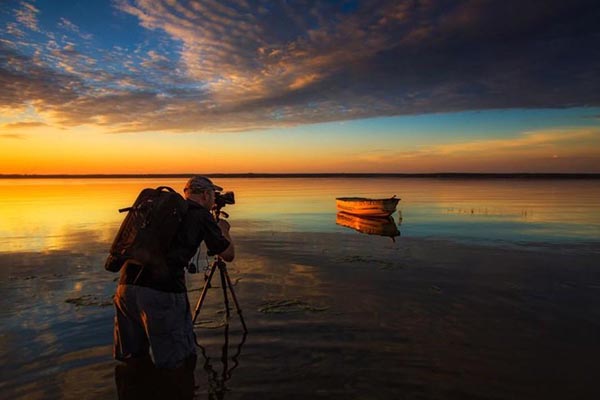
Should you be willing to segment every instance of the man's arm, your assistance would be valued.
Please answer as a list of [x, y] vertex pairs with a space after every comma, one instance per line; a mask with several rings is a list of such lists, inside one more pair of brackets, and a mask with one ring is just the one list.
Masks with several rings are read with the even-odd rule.
[[226, 221], [222, 219], [218, 220], [218, 225], [223, 235], [227, 240], [229, 242], [229, 246], [222, 252], [219, 255], [223, 260], [229, 262], [233, 261], [235, 254], [235, 250], [234, 245], [229, 232], [230, 230], [230, 224]]

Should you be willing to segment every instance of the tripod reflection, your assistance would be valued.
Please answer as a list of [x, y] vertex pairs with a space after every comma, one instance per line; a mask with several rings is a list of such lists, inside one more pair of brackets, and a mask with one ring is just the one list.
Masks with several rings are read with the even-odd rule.
[[224, 328], [224, 342], [222, 347], [220, 361], [222, 365], [222, 369], [214, 366], [214, 361], [211, 360], [205, 347], [196, 341], [197, 346], [201, 349], [201, 353], [204, 359], [203, 368], [207, 375], [208, 381], [208, 399], [224, 399], [226, 394], [230, 389], [226, 386], [226, 382], [230, 380], [233, 372], [239, 365], [238, 357], [240, 356], [242, 348], [246, 340], [247, 335], [247, 331], [243, 331], [240, 343], [236, 347], [236, 351], [230, 358], [229, 353], [229, 326], [227, 323]]
[[[242, 347], [245, 342], [248, 331], [235, 293], [234, 288], [228, 273], [226, 264], [218, 255], [210, 268], [200, 296], [193, 315], [193, 323], [195, 327], [202, 327], [202, 322], [197, 321], [200, 314], [209, 289], [211, 285], [212, 278], [217, 270], [219, 271], [225, 314], [225, 320], [223, 325], [224, 342], [222, 347], [220, 360], [222, 367], [219, 374], [219, 368], [214, 366], [214, 361], [209, 357], [205, 346], [199, 343], [197, 334], [196, 337], [196, 344], [200, 349], [204, 360], [203, 369], [207, 373], [208, 383], [208, 399], [223, 399], [228, 389], [225, 383], [231, 379], [232, 373], [239, 365], [238, 358], [241, 352]], [[229, 357], [229, 338], [230, 304], [229, 299], [230, 295], [242, 326], [242, 337], [233, 356]]]

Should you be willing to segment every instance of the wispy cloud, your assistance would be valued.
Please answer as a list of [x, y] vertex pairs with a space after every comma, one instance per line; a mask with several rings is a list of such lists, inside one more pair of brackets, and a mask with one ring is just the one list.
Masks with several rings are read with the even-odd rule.
[[542, 156], [553, 158], [568, 156], [578, 153], [594, 153], [600, 163], [600, 128], [565, 128], [563, 129], [552, 129], [522, 133], [518, 136], [504, 139], [482, 139], [457, 143], [450, 143], [431, 145], [422, 145], [416, 148], [401, 151], [385, 150], [356, 155], [362, 161], [381, 162], [396, 162], [402, 160], [425, 158], [434, 158], [438, 159], [451, 158], [456, 159], [463, 158], [467, 159], [478, 158], [504, 158]]
[[380, 116], [522, 107], [563, 107], [600, 105], [600, 54], [597, 49], [599, 4], [584, 0], [548, 0], [542, 8], [519, 1], [491, 2], [400, 2], [389, 0], [372, 0], [339, 4], [327, 1], [300, 3], [261, 0], [251, 4], [245, 1], [115, 0], [116, 11], [132, 17], [162, 45], [137, 43], [134, 50], [116, 44], [96, 49], [85, 41], [93, 37], [82, 32], [83, 28], [62, 16], [56, 25], [60, 32], [45, 32], [46, 43], [33, 38], [31, 31], [39, 31], [36, 6], [21, 1], [0, 40], [0, 83], [5, 90], [0, 95], [0, 106], [19, 108], [28, 103], [60, 125], [99, 124], [114, 132], [151, 131], [234, 131]]
[[591, 147], [600, 149], [600, 128], [580, 128], [578, 129], [558, 129], [530, 132], [526, 132], [515, 138], [481, 140], [462, 143], [438, 145], [430, 147], [427, 151], [440, 155], [451, 155], [494, 154], [506, 152], [521, 152], [530, 154], [542, 151], [546, 151], [553, 155], [565, 151], [569, 151], [569, 146]]
[[35, 128], [45, 126], [47, 126], [47, 124], [43, 122], [35, 121], [26, 121], [22, 122], [17, 122], [0, 125], [0, 128], [5, 129], [20, 129]]
[[[11, 36], [14, 38], [21, 39], [25, 37], [25, 35], [24, 31], [20, 29], [18, 24], [16, 23], [8, 23], [6, 26], [6, 32]], [[7, 43], [9, 41], [3, 40]]]
[[93, 35], [92, 35], [88, 33], [81, 32], [80, 28], [75, 24], [69, 20], [61, 16], [58, 26], [62, 28], [75, 33], [81, 38], [87, 40], [93, 39]]
[[39, 31], [37, 15], [39, 11], [34, 5], [28, 2], [22, 1], [21, 0], [19, 8], [15, 10], [15, 15], [18, 22], [29, 29], [33, 31]]
[[368, 151], [354, 154], [350, 159], [362, 166], [365, 171], [376, 170], [415, 172], [459, 171], [484, 172], [513, 172], [518, 171], [541, 172], [579, 171], [581, 172], [600, 171], [600, 128], [563, 128], [524, 132], [514, 137], [503, 139], [483, 139], [453, 143], [445, 143], [433, 145], [422, 145], [402, 150], [384, 149]]
[[22, 134], [6, 134], [0, 133], [0, 139], [15, 140], [15, 139], [19, 140], [27, 138], [26, 137], [26, 136]]

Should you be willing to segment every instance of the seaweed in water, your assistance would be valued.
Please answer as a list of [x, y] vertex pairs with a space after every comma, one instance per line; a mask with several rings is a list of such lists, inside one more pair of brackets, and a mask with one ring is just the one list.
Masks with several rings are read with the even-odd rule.
[[195, 327], [207, 329], [216, 329], [220, 328], [225, 327], [228, 323], [226, 319], [207, 319], [205, 320], [200, 320], [195, 322], [194, 327]]
[[77, 307], [84, 306], [95, 306], [104, 307], [113, 305], [112, 301], [98, 299], [96, 296], [90, 295], [84, 295], [79, 297], [66, 299], [65, 302], [67, 303], [76, 305]]
[[305, 312], [322, 312], [328, 310], [329, 307], [323, 307], [315, 306], [299, 300], [280, 300], [276, 301], [269, 301], [265, 303], [259, 308], [259, 312], [268, 313], [282, 313]]
[[398, 262], [377, 259], [372, 257], [365, 257], [358, 255], [353, 255], [347, 256], [340, 260], [344, 263], [364, 263], [374, 265], [378, 265], [379, 269], [386, 270], [391, 270], [402, 269], [407, 266], [403, 264]]

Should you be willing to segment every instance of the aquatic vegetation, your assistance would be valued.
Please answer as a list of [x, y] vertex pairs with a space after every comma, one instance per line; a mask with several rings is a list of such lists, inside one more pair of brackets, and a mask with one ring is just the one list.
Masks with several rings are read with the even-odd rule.
[[84, 306], [94, 306], [105, 307], [110, 306], [113, 304], [112, 300], [100, 299], [96, 296], [92, 295], [84, 295], [79, 297], [66, 299], [65, 302], [67, 303], [76, 305], [77, 307]]
[[320, 312], [327, 311], [330, 307], [326, 307], [313, 305], [303, 301], [295, 299], [286, 299], [282, 300], [269, 301], [262, 304], [258, 311], [264, 313], [284, 313], [307, 312]]
[[393, 270], [405, 268], [406, 266], [394, 260], [383, 260], [372, 257], [366, 257], [358, 255], [354, 255], [350, 256], [342, 257], [341, 262], [346, 263], [363, 263], [375, 265], [380, 269], [385, 270]]
[[228, 324], [225, 318], [221, 318], [223, 319], [213, 319], [197, 320], [195, 324], [194, 323], [194, 327], [198, 328], [209, 329], [216, 329], [224, 327]]

